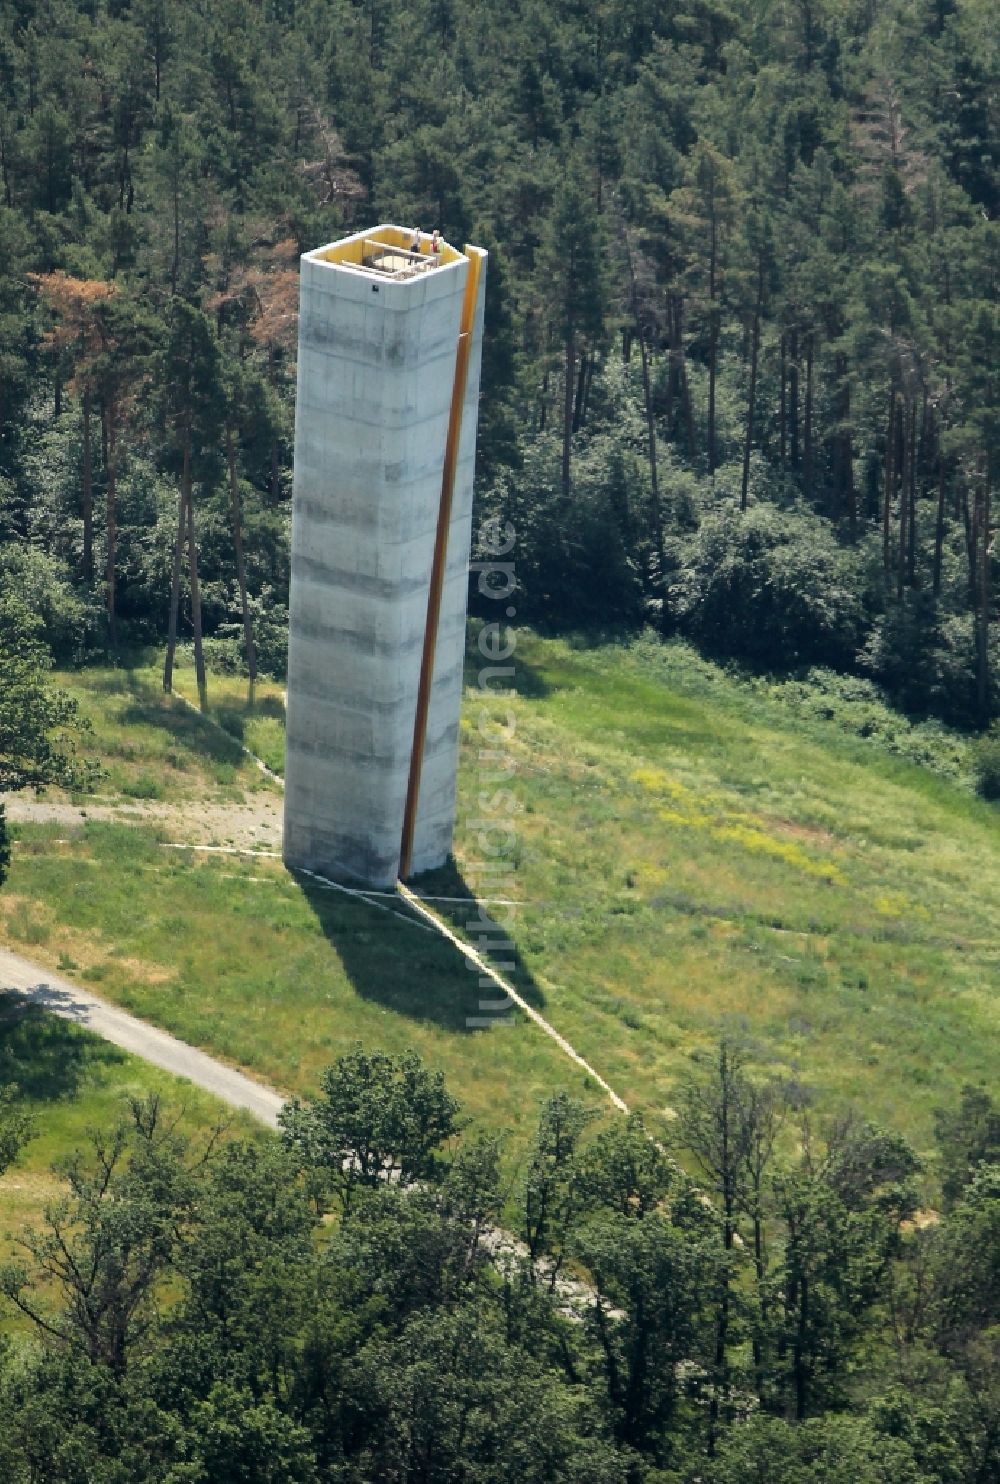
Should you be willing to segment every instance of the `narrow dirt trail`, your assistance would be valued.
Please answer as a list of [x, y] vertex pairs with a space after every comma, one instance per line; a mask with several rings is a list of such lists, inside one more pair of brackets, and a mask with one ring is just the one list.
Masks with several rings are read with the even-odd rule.
[[193, 1083], [232, 1107], [246, 1110], [272, 1129], [277, 1127], [277, 1115], [285, 1099], [276, 1091], [85, 990], [75, 984], [0, 946], [0, 993], [15, 992], [20, 998], [74, 1023], [166, 1071]]

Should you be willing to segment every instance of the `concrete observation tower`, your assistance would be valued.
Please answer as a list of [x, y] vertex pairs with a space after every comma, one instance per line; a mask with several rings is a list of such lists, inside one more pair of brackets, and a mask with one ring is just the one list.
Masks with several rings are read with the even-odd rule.
[[443, 864], [452, 844], [487, 253], [476, 247], [457, 248], [393, 225], [383, 225], [302, 255], [299, 348], [295, 434], [284, 841], [285, 863], [337, 879], [381, 886]]

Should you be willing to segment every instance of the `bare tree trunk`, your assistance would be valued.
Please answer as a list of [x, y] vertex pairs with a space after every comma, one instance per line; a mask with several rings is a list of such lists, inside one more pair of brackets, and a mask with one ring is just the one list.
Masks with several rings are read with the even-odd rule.
[[787, 456], [787, 367], [786, 336], [783, 331], [780, 337], [780, 378], [779, 411], [780, 463], [783, 470], [786, 466]]
[[798, 331], [794, 330], [790, 333], [789, 398], [789, 420], [790, 462], [793, 470], [797, 471], [800, 463], [799, 450], [799, 379], [798, 356]]
[[[630, 283], [630, 300], [635, 323], [635, 332], [639, 345], [646, 423], [652, 517], [659, 570], [659, 580], [662, 585], [664, 579], [665, 557], [662, 518], [659, 496], [655, 420], [652, 399], [651, 382], [647, 342], [639, 306], [635, 273], [627, 231], [623, 223], [622, 232]], [[670, 374], [668, 369], [668, 388], [670, 380]]]
[[755, 404], [759, 354], [760, 328], [763, 294], [763, 266], [761, 265], [758, 276], [758, 284], [751, 339], [751, 362], [746, 431], [744, 446], [740, 507], [743, 511], [747, 510], [749, 491], [750, 461], [754, 427]]
[[673, 439], [673, 421], [675, 386], [675, 376], [673, 350], [673, 337], [671, 296], [667, 294], [665, 302], [666, 346], [666, 370], [664, 394], [663, 419], [668, 440]]
[[811, 331], [807, 337], [806, 352], [806, 384], [805, 391], [803, 469], [804, 488], [807, 498], [812, 497], [813, 462], [813, 385], [814, 337]]
[[890, 398], [884, 474], [882, 525], [883, 566], [887, 575], [891, 568], [891, 517], [893, 493], [895, 477], [896, 427], [896, 395], [894, 387], [890, 393]]
[[116, 472], [117, 453], [113, 403], [107, 402], [103, 411], [107, 454], [106, 475], [106, 599], [109, 644], [114, 649], [117, 643], [116, 605]]
[[967, 574], [969, 601], [974, 610], [977, 599], [978, 547], [978, 502], [970, 512], [968, 487], [967, 482], [963, 482], [962, 495], [962, 512], [967, 558]]
[[596, 366], [596, 352], [592, 351], [588, 359], [587, 373], [584, 390], [580, 421], [580, 427], [584, 426], [587, 420]]
[[981, 485], [977, 498], [980, 514], [980, 561], [978, 590], [978, 612], [976, 618], [977, 648], [977, 707], [981, 723], [985, 725], [989, 721], [990, 705], [989, 642], [991, 535], [990, 529], [991, 515], [991, 469], [988, 457], [984, 462]]
[[708, 470], [710, 477], [714, 477], [716, 466], [716, 382], [717, 376], [718, 314], [716, 303], [716, 237], [715, 224], [713, 218], [711, 236], [709, 295], [710, 294], [709, 393], [708, 408]]
[[911, 587], [915, 585], [916, 573], [917, 509], [917, 444], [916, 431], [917, 419], [916, 404], [914, 403], [911, 415], [909, 461], [908, 502], [909, 502], [907, 560], [907, 581]]
[[187, 509], [190, 487], [190, 438], [186, 435], [184, 444], [182, 476], [178, 507], [178, 523], [173, 554], [171, 600], [169, 616], [168, 635], [163, 678], [163, 690], [169, 694], [172, 689], [172, 678], [177, 638], [179, 611], [181, 562], [187, 526]]
[[672, 295], [674, 310], [669, 322], [670, 344], [670, 352], [673, 364], [673, 373], [680, 398], [689, 459], [693, 461], [697, 458], [697, 448], [692, 405], [683, 344], [683, 301], [679, 295]]
[[187, 506], [187, 525], [189, 568], [196, 677], [199, 696], [199, 704], [202, 711], [207, 711], [208, 699], [202, 635], [202, 621], [193, 500], [193, 493], [189, 483]]
[[935, 599], [940, 598], [942, 571], [946, 482], [946, 463], [942, 443], [942, 429], [937, 430], [938, 486], [932, 585]]
[[574, 403], [572, 425], [573, 432], [579, 431], [582, 425], [584, 412], [589, 363], [589, 356], [586, 350], [580, 359]]
[[[279, 453], [277, 436], [272, 432], [270, 447], [270, 493], [272, 501], [277, 502], [279, 495]], [[273, 345], [268, 349], [268, 379], [273, 388], [276, 384], [276, 355]]]
[[910, 464], [910, 425], [912, 417], [912, 408], [907, 396], [901, 406], [901, 454], [897, 568], [896, 596], [898, 601], [902, 599], [906, 573], [909, 500], [908, 496]]
[[571, 489], [571, 449], [575, 372], [575, 338], [570, 332], [565, 343], [565, 370], [562, 469], [562, 492], [565, 502], [569, 501]]
[[179, 178], [176, 173], [173, 180], [172, 198], [173, 214], [173, 253], [171, 267], [171, 295], [176, 296], [179, 277], [180, 261], [180, 185]]
[[843, 458], [844, 487], [848, 513], [849, 538], [852, 543], [856, 542], [858, 534], [857, 492], [854, 479], [853, 442], [851, 420], [851, 391], [850, 382], [846, 380], [844, 390], [844, 399]]
[[91, 395], [89, 390], [85, 390], [83, 394], [83, 548], [83, 575], [87, 582], [93, 582], [93, 462], [92, 439], [92, 414]]
[[249, 702], [252, 703], [257, 673], [255, 645], [246, 584], [241, 505], [237, 472], [235, 445], [232, 427], [227, 425], [226, 435], [233, 527], [234, 547], [244, 632], [244, 638], [249, 680]]
[[851, 418], [851, 388], [846, 353], [838, 351], [836, 357], [836, 397], [837, 425], [834, 439], [836, 483], [838, 506], [836, 513], [839, 518], [846, 510], [850, 541], [855, 542], [857, 535], [857, 509], [854, 483]]
[[661, 585], [665, 577], [665, 552], [663, 524], [658, 485], [658, 474], [655, 421], [652, 401], [648, 354], [645, 338], [640, 327], [639, 332], [639, 341], [647, 430], [648, 455], [650, 478], [650, 493], [654, 532], [659, 568], [659, 578]]

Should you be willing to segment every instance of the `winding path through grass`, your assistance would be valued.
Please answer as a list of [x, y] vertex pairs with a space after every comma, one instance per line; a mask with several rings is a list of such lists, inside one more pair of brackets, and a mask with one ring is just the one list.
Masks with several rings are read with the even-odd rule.
[[189, 1081], [233, 1107], [245, 1109], [268, 1126], [276, 1129], [278, 1113], [285, 1100], [279, 1093], [197, 1049], [3, 947], [0, 947], [0, 993], [13, 991], [23, 999], [84, 1028], [160, 1068]]

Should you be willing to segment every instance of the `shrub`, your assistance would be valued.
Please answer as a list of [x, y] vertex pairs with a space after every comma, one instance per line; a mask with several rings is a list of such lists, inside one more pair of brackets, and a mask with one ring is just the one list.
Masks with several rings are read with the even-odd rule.
[[991, 800], [1000, 800], [1000, 723], [994, 723], [993, 727], [974, 746], [974, 767], [977, 790], [985, 798]]
[[72, 587], [68, 567], [56, 557], [29, 545], [10, 543], [0, 546], [0, 588], [14, 592], [26, 608], [40, 620], [42, 637], [57, 661], [77, 661], [94, 642], [101, 628], [101, 612], [92, 596], [82, 596]]
[[898, 706], [909, 712], [922, 715], [936, 714], [953, 723], [968, 725], [974, 721], [976, 712], [976, 688], [972, 615], [945, 615], [929, 593], [909, 593], [905, 602], [893, 602], [875, 624], [858, 658], [860, 665], [877, 679]]
[[866, 626], [860, 556], [839, 546], [827, 523], [807, 512], [784, 512], [763, 505], [742, 513], [733, 504], [707, 514], [696, 534], [677, 546], [677, 572], [670, 588], [670, 609], [677, 624], [714, 656], [737, 658], [760, 670], [785, 671], [806, 664], [849, 667]]

